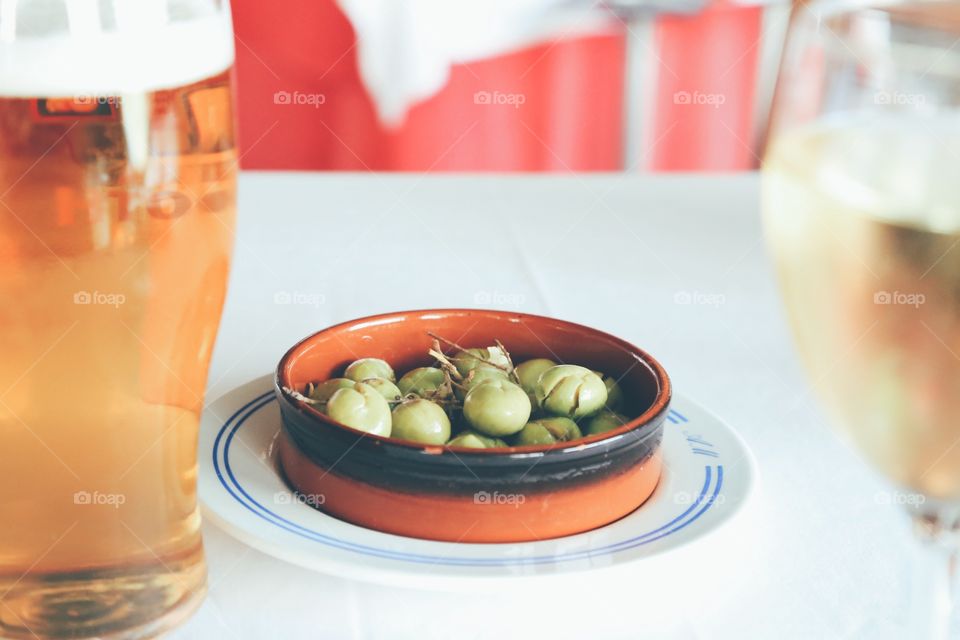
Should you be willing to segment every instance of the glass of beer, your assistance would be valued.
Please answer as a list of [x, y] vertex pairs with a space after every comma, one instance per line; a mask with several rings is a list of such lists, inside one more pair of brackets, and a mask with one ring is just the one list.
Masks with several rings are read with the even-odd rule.
[[795, 339], [815, 391], [832, 414], [842, 435], [893, 485], [871, 499], [901, 505], [911, 514], [920, 543], [913, 562], [918, 574], [914, 590], [913, 637], [946, 637], [951, 603], [952, 569], [957, 559], [957, 534], [960, 521], [960, 47], [960, 4], [953, 2], [899, 2], [877, 7], [834, 3], [796, 5], [786, 46], [763, 167], [762, 204], [766, 232]]
[[149, 638], [183, 621], [203, 600], [206, 576], [196, 495], [197, 433], [209, 364], [223, 304], [234, 236], [236, 157], [230, 77], [234, 51], [228, 1], [213, 0], [0, 0], [0, 619], [0, 638]]

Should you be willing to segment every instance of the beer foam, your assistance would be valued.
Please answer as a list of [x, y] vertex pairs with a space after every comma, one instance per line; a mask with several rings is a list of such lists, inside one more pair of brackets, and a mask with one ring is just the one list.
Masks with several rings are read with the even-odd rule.
[[161, 27], [131, 31], [88, 33], [81, 36], [34, 37], [5, 41], [0, 33], [0, 97], [63, 97], [95, 95], [108, 96], [172, 88], [192, 83], [222, 72], [232, 65], [234, 57], [232, 27], [228, 13], [166, 24]]

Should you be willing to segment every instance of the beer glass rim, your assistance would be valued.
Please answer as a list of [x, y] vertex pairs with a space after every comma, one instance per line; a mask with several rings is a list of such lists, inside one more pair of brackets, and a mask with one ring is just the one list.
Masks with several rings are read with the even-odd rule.
[[[196, 0], [186, 3], [179, 0], [155, 0], [122, 10], [123, 3], [72, 3], [68, 0], [42, 4], [30, 1], [0, 0], [0, 96], [10, 97], [110, 95], [166, 89], [191, 83], [227, 70], [233, 65], [235, 55], [230, 3], [219, 0]], [[41, 8], [32, 13], [30, 7], [56, 7], [51, 10]], [[189, 6], [197, 10], [184, 11]]]

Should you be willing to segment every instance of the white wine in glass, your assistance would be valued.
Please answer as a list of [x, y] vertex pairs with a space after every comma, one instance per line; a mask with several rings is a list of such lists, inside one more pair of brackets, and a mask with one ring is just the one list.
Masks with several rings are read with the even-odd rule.
[[842, 432], [876, 469], [897, 485], [896, 501], [907, 507], [919, 538], [910, 633], [912, 637], [948, 638], [960, 516], [960, 48], [960, 2], [895, 2], [876, 7], [827, 2], [795, 5], [778, 85], [763, 165], [762, 202], [765, 229], [793, 332], [810, 381]]
[[958, 499], [960, 491], [960, 399], [960, 237], [960, 173], [955, 155], [960, 152], [960, 122], [917, 122], [909, 117], [829, 121], [784, 135], [771, 146], [765, 161], [764, 199], [767, 236], [777, 264], [781, 287], [799, 349], [815, 388], [838, 419], [838, 423], [872, 464], [902, 487], [930, 498]]

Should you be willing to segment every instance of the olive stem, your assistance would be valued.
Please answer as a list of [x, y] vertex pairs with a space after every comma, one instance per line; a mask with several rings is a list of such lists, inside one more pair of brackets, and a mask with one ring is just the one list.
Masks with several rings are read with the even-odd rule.
[[425, 399], [439, 405], [447, 405], [456, 407], [462, 404], [455, 398], [439, 397], [435, 396], [429, 397], [421, 396], [414, 393], [410, 393], [396, 402], [391, 401], [392, 404], [399, 404], [410, 400]]
[[[451, 377], [455, 377], [462, 380], [462, 376], [456, 368], [442, 351], [438, 340], [434, 335], [434, 340], [432, 348], [427, 353], [435, 358], [442, 369]], [[433, 335], [428, 332], [428, 335]]]
[[[503, 371], [509, 375], [511, 373], [512, 363], [510, 368], [499, 365], [469, 352], [469, 350], [454, 342], [428, 331], [427, 334], [435, 340], [443, 343], [451, 347], [458, 349], [466, 355], [476, 360]], [[502, 349], [501, 343], [496, 339], [497, 346]], [[443, 360], [447, 360], [445, 356]]]
[[495, 343], [502, 353], [508, 362], [508, 375], [511, 376], [518, 385], [520, 384], [520, 380], [510, 354], [503, 343], [499, 339], [495, 339]]
[[283, 387], [282, 390], [296, 400], [304, 402], [311, 405], [325, 404], [325, 403], [315, 400], [299, 392], [294, 389]]

